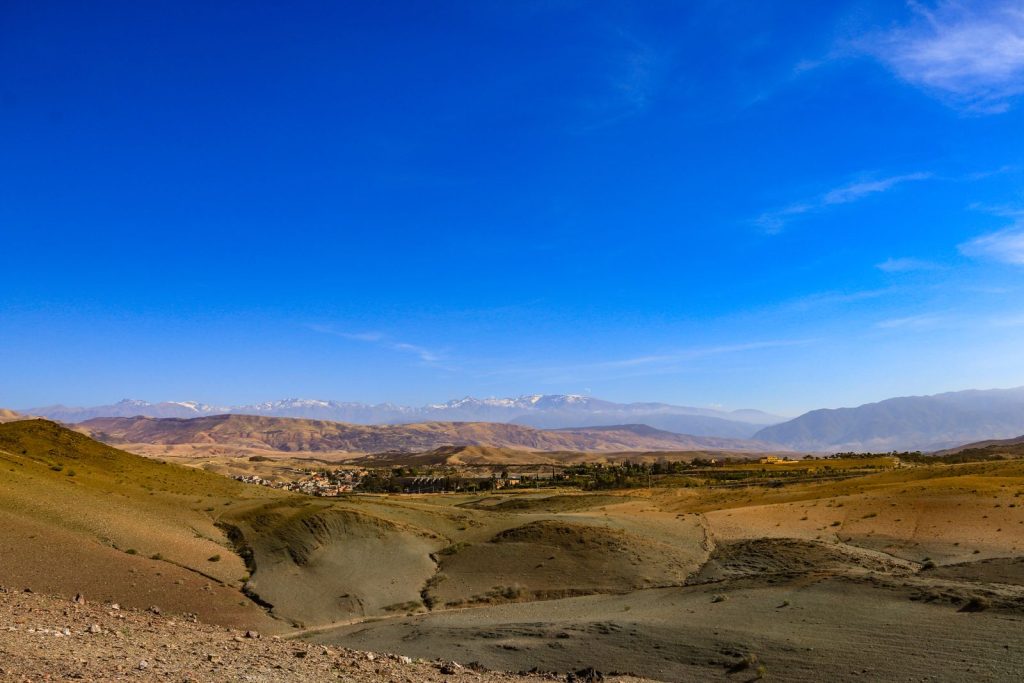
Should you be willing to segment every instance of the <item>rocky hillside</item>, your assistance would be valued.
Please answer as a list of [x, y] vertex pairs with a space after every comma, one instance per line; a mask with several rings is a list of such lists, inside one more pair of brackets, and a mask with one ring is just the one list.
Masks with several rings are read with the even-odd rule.
[[478, 398], [470, 397], [422, 406], [406, 406], [389, 403], [372, 404], [326, 400], [297, 398], [231, 406], [217, 406], [194, 401], [150, 403], [146, 401], [126, 399], [110, 405], [75, 407], [56, 405], [34, 408], [30, 412], [55, 420], [71, 423], [102, 417], [132, 417], [136, 416], [188, 418], [224, 414], [288, 417], [363, 424], [403, 424], [438, 421], [507, 422], [548, 429], [631, 424], [643, 424], [678, 433], [748, 439], [759, 427], [780, 422], [784, 419], [756, 410], [727, 411], [650, 402], [638, 403], [618, 403], [587, 396], [533, 394], [507, 398]]
[[723, 450], [750, 451], [771, 450], [768, 444], [734, 439], [692, 436], [666, 432], [642, 425], [630, 425], [557, 430], [541, 430], [515, 424], [442, 422], [395, 425], [360, 425], [312, 420], [234, 415], [220, 415], [193, 419], [155, 418], [106, 418], [87, 420], [77, 428], [109, 444], [219, 444], [241, 448], [254, 448], [287, 452], [334, 452], [373, 453], [389, 451], [415, 452], [432, 450], [440, 447], [477, 445], [543, 451], [638, 451]]
[[236, 506], [290, 498], [283, 492], [245, 485], [195, 468], [180, 467], [126, 453], [43, 419], [0, 424], [0, 550], [0, 584], [67, 596], [80, 592], [139, 608], [158, 603], [166, 610], [195, 613], [211, 623], [260, 625], [271, 620], [241, 593], [247, 568], [216, 524], [218, 517]]
[[1024, 433], [1024, 388], [1003, 390], [967, 391], [934, 395], [896, 398], [851, 408], [812, 411], [792, 420], [760, 430], [753, 438], [781, 444], [796, 450], [833, 451], [871, 451], [878, 452], [912, 450], [931, 451], [982, 440], [1011, 438]]
[[[131, 610], [112, 603], [93, 602], [86, 596], [77, 600], [59, 599], [0, 586], [0, 681], [74, 680], [105, 681], [113, 680], [198, 682], [213, 681], [311, 681], [342, 680], [357, 683], [379, 683], [385, 681], [417, 681], [427, 683], [487, 683], [565, 680], [548, 675], [519, 675], [499, 673], [444, 660], [425, 661], [397, 655], [379, 654], [281, 639], [250, 630], [235, 630], [216, 627], [178, 616], [162, 616], [159, 609]], [[640, 681], [629, 677], [601, 678], [606, 681]]]

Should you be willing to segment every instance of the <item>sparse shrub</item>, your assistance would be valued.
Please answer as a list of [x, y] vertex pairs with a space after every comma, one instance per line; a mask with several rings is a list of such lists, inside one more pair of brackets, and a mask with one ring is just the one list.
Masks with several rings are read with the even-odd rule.
[[959, 612], [980, 612], [988, 609], [991, 605], [988, 599], [982, 596], [972, 596], [964, 606], [960, 608]]
[[934, 569], [936, 566], [935, 562], [929, 559], [927, 559], [922, 563], [921, 568], [923, 570], [927, 570]]
[[749, 653], [741, 658], [739, 661], [734, 663], [728, 667], [728, 673], [736, 673], [753, 669], [756, 671], [760, 668], [759, 664], [759, 659], [757, 655], [753, 653]]
[[152, 555], [151, 554], [150, 559], [158, 561], [160, 561], [164, 559], [163, 557], [160, 553], [156, 553]]
[[717, 594], [712, 597], [711, 602], [714, 603], [718, 603], [723, 602], [727, 600], [727, 596], [721, 594]]
[[500, 591], [501, 597], [510, 600], [514, 600], [519, 598], [523, 592], [522, 588], [517, 584], [501, 588]]
[[383, 610], [389, 612], [411, 612], [419, 610], [422, 606], [420, 602], [414, 601], [409, 601], [405, 602], [397, 603], [383, 607]]
[[863, 515], [863, 519], [868, 519], [877, 517], [877, 513], [873, 512]]
[[470, 545], [464, 542], [457, 542], [446, 547], [437, 552], [440, 555], [453, 555]]
[[54, 465], [49, 468], [53, 471], [58, 472], [59, 472], [63, 470], [63, 466], [61, 465]]
[[221, 555], [217, 554], [214, 555], [208, 558], [209, 563], [210, 562], [219, 562], [221, 559]]
[[131, 555], [137, 555], [137, 550], [133, 548], [130, 548], [125, 551], [126, 554]]
[[71, 477], [75, 477], [76, 475], [76, 471], [72, 469], [67, 471], [66, 476]]
[[835, 527], [842, 525], [840, 521], [833, 521], [830, 526]]

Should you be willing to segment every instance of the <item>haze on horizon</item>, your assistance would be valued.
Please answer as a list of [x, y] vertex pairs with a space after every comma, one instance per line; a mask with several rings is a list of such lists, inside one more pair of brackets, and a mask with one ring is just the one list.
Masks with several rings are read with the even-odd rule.
[[1024, 385], [1024, 165], [1024, 13], [1015, 2], [665, 3], [451, 3], [216, 7], [166, 2], [112, 4], [103, 12], [73, 3], [6, 2], [0, 32], [0, 129], [5, 140], [0, 188], [0, 406], [97, 405], [126, 397], [231, 404], [296, 397], [424, 405], [458, 397], [574, 393], [614, 400], [762, 409], [782, 416], [912, 394]]

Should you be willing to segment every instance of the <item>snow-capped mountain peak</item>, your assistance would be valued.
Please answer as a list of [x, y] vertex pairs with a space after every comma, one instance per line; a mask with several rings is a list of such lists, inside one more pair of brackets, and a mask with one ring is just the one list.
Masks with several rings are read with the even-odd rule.
[[772, 417], [756, 411], [741, 411], [730, 413], [720, 410], [677, 406], [661, 403], [616, 403], [578, 394], [525, 394], [514, 397], [466, 397], [417, 407], [387, 403], [373, 404], [318, 399], [294, 398], [231, 406], [216, 406], [194, 401], [152, 403], [140, 400], [126, 399], [112, 405], [87, 408], [69, 408], [61, 405], [23, 411], [67, 422], [79, 422], [98, 417], [131, 417], [135, 416], [188, 418], [227, 413], [314, 419], [362, 424], [380, 424], [437, 421], [474, 421], [515, 423], [544, 428], [645, 424], [659, 429], [695, 435], [747, 438]]

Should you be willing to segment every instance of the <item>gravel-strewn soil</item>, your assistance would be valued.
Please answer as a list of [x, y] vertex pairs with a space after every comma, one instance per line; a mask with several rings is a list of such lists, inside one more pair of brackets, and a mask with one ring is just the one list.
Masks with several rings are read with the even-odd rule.
[[[146, 611], [122, 609], [115, 605], [74, 601], [0, 588], [0, 681], [110, 680], [195, 682], [248, 681], [347, 681], [351, 683], [386, 681], [439, 683], [555, 680], [550, 676], [479, 671], [454, 662], [414, 660], [396, 655], [377, 654], [299, 642], [207, 625], [186, 617], [158, 614], [160, 608]], [[639, 680], [607, 677], [607, 681]]]

